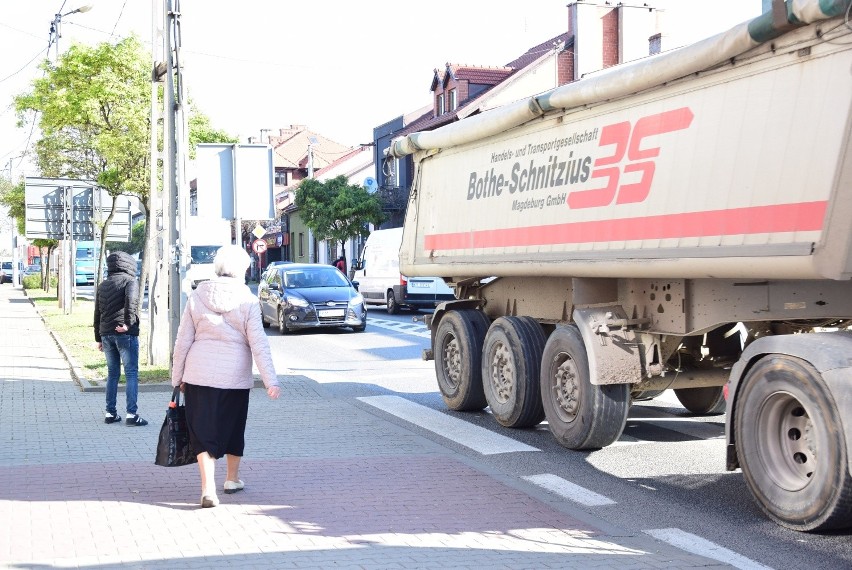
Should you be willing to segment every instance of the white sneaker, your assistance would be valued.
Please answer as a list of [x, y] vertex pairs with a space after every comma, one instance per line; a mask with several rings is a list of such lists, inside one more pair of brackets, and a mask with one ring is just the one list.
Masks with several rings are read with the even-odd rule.
[[235, 493], [244, 489], [244, 482], [241, 480], [234, 481], [226, 480], [224, 484], [224, 494], [231, 494]]

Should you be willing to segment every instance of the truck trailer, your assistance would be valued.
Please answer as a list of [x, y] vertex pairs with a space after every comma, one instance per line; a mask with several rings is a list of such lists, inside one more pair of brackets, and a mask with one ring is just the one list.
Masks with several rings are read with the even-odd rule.
[[804, 532], [852, 526], [852, 114], [852, 35], [849, 0], [796, 0], [787, 2], [785, 22], [771, 12], [692, 45], [603, 70], [538, 95], [475, 115], [435, 130], [393, 139], [387, 157], [413, 156], [414, 172], [400, 252], [400, 269], [407, 275], [441, 276], [454, 288], [458, 300], [441, 304], [427, 320], [432, 340], [423, 358], [434, 359], [438, 387], [448, 408], [459, 411], [490, 409], [496, 421], [508, 428], [528, 428], [545, 420], [558, 443], [572, 450], [597, 449], [616, 442], [622, 433], [631, 403], [672, 389], [687, 411], [701, 415], [726, 413], [727, 469], [739, 470], [761, 511], [779, 524]]

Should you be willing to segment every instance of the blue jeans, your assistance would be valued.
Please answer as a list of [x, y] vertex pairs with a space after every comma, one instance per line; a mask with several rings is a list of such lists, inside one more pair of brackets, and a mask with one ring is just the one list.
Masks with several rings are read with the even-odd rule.
[[137, 411], [138, 383], [138, 361], [139, 345], [138, 336], [123, 335], [103, 335], [101, 340], [108, 370], [106, 390], [106, 412], [113, 414], [117, 413], [116, 404], [118, 384], [121, 368], [123, 364], [126, 381], [126, 413], [135, 415]]

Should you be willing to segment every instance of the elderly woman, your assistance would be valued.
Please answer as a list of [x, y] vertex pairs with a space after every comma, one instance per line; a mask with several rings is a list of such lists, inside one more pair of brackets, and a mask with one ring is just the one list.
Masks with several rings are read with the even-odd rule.
[[234, 493], [245, 488], [238, 472], [243, 451], [250, 390], [253, 386], [252, 357], [256, 364], [269, 397], [277, 400], [280, 389], [269, 346], [263, 327], [258, 302], [244, 282], [244, 275], [250, 263], [249, 255], [238, 246], [230, 245], [219, 248], [214, 261], [215, 279], [201, 282], [189, 298], [180, 323], [174, 348], [171, 385], [180, 386], [185, 395], [187, 423], [192, 447], [197, 454], [202, 490], [201, 507], [214, 507], [219, 504], [214, 477], [216, 459], [226, 456], [228, 473], [222, 490], [227, 494]]

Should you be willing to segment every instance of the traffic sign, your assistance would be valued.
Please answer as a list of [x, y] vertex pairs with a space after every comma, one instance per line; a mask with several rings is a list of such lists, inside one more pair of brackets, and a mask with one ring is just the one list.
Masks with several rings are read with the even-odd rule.
[[252, 247], [253, 251], [258, 254], [262, 253], [267, 250], [267, 245], [265, 241], [260, 239], [258, 239], [253, 242]]

